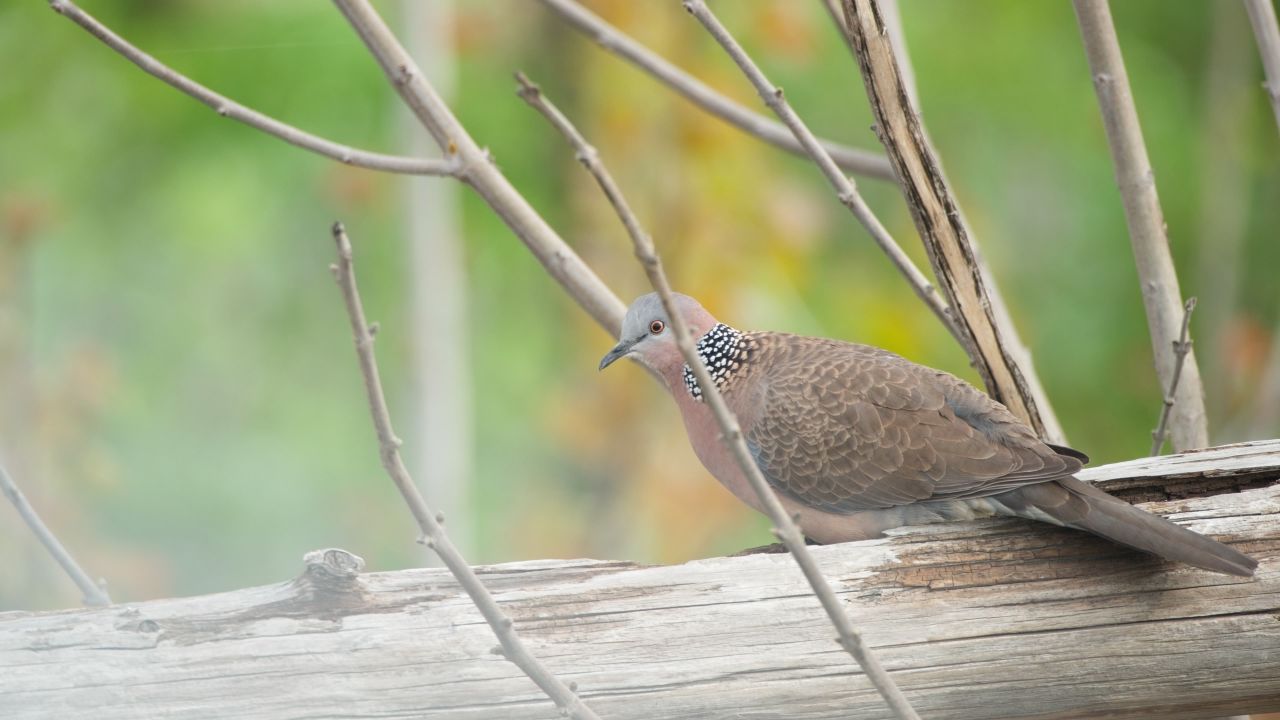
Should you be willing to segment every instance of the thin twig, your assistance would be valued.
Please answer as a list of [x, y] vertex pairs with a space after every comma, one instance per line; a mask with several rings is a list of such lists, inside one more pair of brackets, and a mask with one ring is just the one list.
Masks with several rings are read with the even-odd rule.
[[1171, 343], [1174, 356], [1174, 366], [1171, 384], [1164, 396], [1157, 427], [1152, 433], [1153, 441], [1150, 456], [1159, 455], [1166, 441], [1168, 420], [1175, 403], [1176, 392], [1184, 366], [1186, 356], [1191, 350], [1192, 342], [1189, 336], [1189, 328], [1191, 317], [1197, 302], [1196, 297], [1190, 297], [1185, 304], [1179, 339]]
[[[749, 109], [721, 94], [614, 27], [573, 0], [541, 0], [545, 5], [604, 50], [628, 62], [670, 88], [707, 112], [752, 135], [781, 149], [803, 156], [808, 152], [783, 125]], [[864, 150], [850, 147], [828, 140], [819, 140], [837, 165], [850, 172], [870, 178], [889, 181], [894, 179], [891, 167], [883, 156]]]
[[447, 176], [456, 174], [459, 168], [456, 160], [422, 159], [374, 153], [346, 146], [306, 132], [244, 106], [195, 82], [162, 63], [122, 38], [69, 0], [50, 0], [51, 9], [66, 17], [149, 74], [215, 110], [219, 115], [236, 120], [296, 146], [350, 165], [388, 172], [416, 175]]
[[574, 685], [565, 685], [531, 654], [515, 631], [512, 619], [506, 615], [450, 540], [443, 527], [444, 517], [432, 511], [418, 490], [400, 456], [401, 441], [394, 432], [381, 384], [374, 351], [374, 328], [366, 320], [353, 269], [352, 248], [342, 223], [335, 223], [332, 232], [338, 251], [338, 261], [331, 268], [341, 289], [348, 313], [372, 419], [377, 435], [382, 464], [408, 506], [422, 533], [420, 541], [437, 554], [477, 607], [501, 644], [497, 650], [515, 664], [541, 688], [563, 712], [577, 718], [592, 719], [598, 717], [577, 696]]
[[334, 0], [335, 4], [371, 52], [398, 93], [446, 154], [458, 157], [462, 165], [458, 176], [476, 191], [520, 239], [545, 269], [582, 308], [615, 338], [627, 307], [537, 212], [492, 162], [487, 150], [481, 148], [456, 118], [411, 57], [367, 0]]
[[1264, 86], [1269, 98], [1278, 126], [1280, 126], [1280, 28], [1272, 0], [1244, 0], [1257, 43], [1264, 68], [1266, 79]]
[[[1106, 0], [1073, 0], [1121, 195], [1149, 327], [1156, 370], [1162, 387], [1171, 387], [1175, 361], [1166, 351], [1177, 338], [1182, 311], [1182, 298], [1157, 189], [1110, 10]], [[1208, 445], [1208, 430], [1201, 377], [1193, 351], [1185, 359], [1175, 408], [1169, 421], [1174, 449], [1180, 451]]]
[[83, 604], [91, 606], [107, 606], [112, 602], [104, 588], [105, 583], [101, 580], [96, 582], [84, 571], [52, 532], [41, 519], [4, 467], [0, 464], [0, 490], [11, 502], [23, 520], [41, 543], [83, 593]]
[[806, 152], [815, 162], [835, 191], [838, 198], [864, 227], [892, 263], [907, 280], [915, 292], [943, 323], [946, 328], [968, 349], [965, 336], [957, 325], [951, 311], [935, 287], [915, 265], [884, 227], [863, 199], [852, 180], [844, 174], [801, 119], [784, 99], [782, 89], [773, 85], [701, 0], [685, 0], [684, 6], [708, 31], [726, 51], [747, 77], [765, 102], [790, 130]]
[[573, 147], [577, 158], [591, 174], [612, 205], [631, 238], [635, 251], [670, 320], [680, 351], [691, 369], [721, 430], [723, 440], [760, 499], [774, 526], [774, 532], [792, 554], [839, 634], [838, 641], [857, 662], [898, 718], [918, 718], [901, 692], [857, 631], [809, 551], [799, 527], [789, 515], [753, 460], [735, 416], [725, 403], [708, 370], [698, 354], [688, 327], [676, 308], [672, 291], [651, 238], [645, 232], [613, 179], [599, 158], [598, 153], [564, 115], [521, 73], [516, 73], [520, 96], [548, 119]]

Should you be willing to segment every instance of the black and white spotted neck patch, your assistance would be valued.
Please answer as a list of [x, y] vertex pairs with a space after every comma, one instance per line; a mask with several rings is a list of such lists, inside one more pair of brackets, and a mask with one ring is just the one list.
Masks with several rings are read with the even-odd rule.
[[[721, 323], [716, 325], [699, 339], [696, 348], [701, 359], [706, 366], [718, 389], [723, 388], [726, 383], [742, 366], [746, 362], [749, 352], [748, 344], [743, 333], [727, 325]], [[702, 391], [689, 364], [684, 364], [683, 369], [683, 378], [687, 390], [696, 401], [703, 402]]]

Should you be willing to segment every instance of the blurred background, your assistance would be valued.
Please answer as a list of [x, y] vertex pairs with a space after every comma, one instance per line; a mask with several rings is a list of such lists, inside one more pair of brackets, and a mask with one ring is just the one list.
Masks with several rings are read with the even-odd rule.
[[[352, 235], [367, 312], [382, 324], [378, 356], [407, 459], [473, 562], [583, 556], [668, 564], [770, 542], [765, 524], [713, 482], [693, 457], [671, 400], [635, 365], [597, 374], [597, 360], [614, 343], [544, 273], [523, 246], [477, 198], [448, 180], [412, 180], [339, 165], [228, 121], [143, 73], [39, 2], [0, 5], [0, 178], [0, 453], [33, 504], [91, 573], [105, 577], [117, 602], [210, 592], [285, 580], [300, 572], [305, 551], [336, 545], [363, 556], [374, 571], [427, 563], [410, 518], [380, 466], [340, 296], [330, 277], [330, 222], [343, 219]], [[648, 290], [620, 225], [558, 136], [514, 95], [513, 70], [525, 69], [596, 144], [661, 250], [674, 283], [731, 324], [871, 342], [976, 381], [960, 350], [827, 189], [816, 169], [715, 120], [581, 36], [537, 2], [378, 2], [443, 90], [465, 125], [539, 211], [626, 301]], [[1161, 402], [1131, 251], [1090, 79], [1070, 4], [1006, 0], [902, 0], [903, 19], [926, 122], [1071, 443], [1102, 463], [1145, 455]], [[1258, 397], [1267, 368], [1280, 366], [1280, 244], [1280, 150], [1248, 21], [1240, 3], [1130, 0], [1113, 6], [1185, 293], [1200, 298], [1193, 325], [1216, 443], [1280, 435], [1275, 405]], [[83, 2], [86, 9], [163, 62], [244, 104], [337, 141], [381, 151], [435, 156], [341, 16], [327, 2], [238, 0]], [[858, 70], [817, 0], [753, 0], [714, 6], [816, 132], [878, 151]], [[746, 81], [677, 2], [595, 1], [592, 10], [726, 94], [763, 111]], [[0, 610], [74, 607], [80, 596], [5, 504], [0, 514]], [[860, 181], [869, 203], [922, 268], [927, 262], [898, 191], [882, 181]]]

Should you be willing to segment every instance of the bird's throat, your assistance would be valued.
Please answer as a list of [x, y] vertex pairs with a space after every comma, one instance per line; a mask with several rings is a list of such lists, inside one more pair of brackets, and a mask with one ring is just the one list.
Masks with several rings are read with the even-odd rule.
[[[722, 323], [713, 327], [699, 339], [696, 348], [701, 359], [706, 366], [718, 389], [723, 389], [744, 366], [750, 355], [750, 344], [742, 332]], [[684, 364], [683, 369], [683, 378], [686, 390], [695, 401], [703, 402], [702, 391], [689, 364]]]

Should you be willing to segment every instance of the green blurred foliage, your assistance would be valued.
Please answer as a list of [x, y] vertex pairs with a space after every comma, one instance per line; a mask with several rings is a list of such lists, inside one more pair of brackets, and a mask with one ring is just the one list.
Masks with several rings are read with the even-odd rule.
[[[403, 423], [409, 355], [408, 284], [431, 281], [407, 274], [400, 180], [321, 159], [224, 119], [144, 74], [38, 2], [0, 6], [0, 124], [0, 330], [3, 449], [31, 499], [92, 572], [106, 576], [118, 601], [213, 591], [289, 578], [310, 549], [341, 545], [383, 570], [423, 562], [409, 518], [380, 470], [339, 296], [329, 277], [329, 222], [342, 217], [353, 234], [368, 313], [383, 324], [379, 351], [394, 415]], [[835, 200], [814, 168], [717, 122], [573, 32], [532, 1], [457, 2], [457, 114], [524, 194], [625, 300], [647, 290], [619, 225], [557, 136], [513, 95], [512, 70], [524, 68], [595, 142], [659, 244], [675, 283], [733, 325], [826, 335], [879, 345], [974, 379], [960, 351]], [[1161, 400], [1124, 221], [1084, 57], [1068, 4], [1013, 0], [903, 0], [906, 30], [929, 129], [1072, 443], [1104, 462], [1143, 454]], [[464, 193], [463, 211], [471, 310], [477, 450], [471, 500], [477, 562], [582, 555], [671, 562], [770, 541], [762, 523], [715, 484], [690, 453], [673, 406], [640, 371], [626, 366], [598, 376], [594, 365], [611, 341], [566, 297], [483, 202]], [[1130, 0], [1113, 6], [1186, 295], [1202, 295], [1195, 328], [1218, 441], [1247, 436], [1250, 401], [1277, 322], [1279, 147], [1244, 12], [1237, 3]], [[379, 71], [337, 13], [324, 2], [86, 2], [87, 9], [164, 62], [251, 107], [344, 143], [394, 152], [398, 105]], [[716, 8], [818, 132], [862, 147], [877, 148], [857, 68], [816, 1], [754, 0]], [[677, 3], [597, 2], [592, 9], [747, 106], [762, 109], [743, 78]], [[8, 511], [0, 509], [0, 609], [66, 606], [77, 598]], [[920, 265], [927, 264], [896, 188], [863, 179], [865, 196]], [[1234, 212], [1212, 192], [1229, 186]]]

